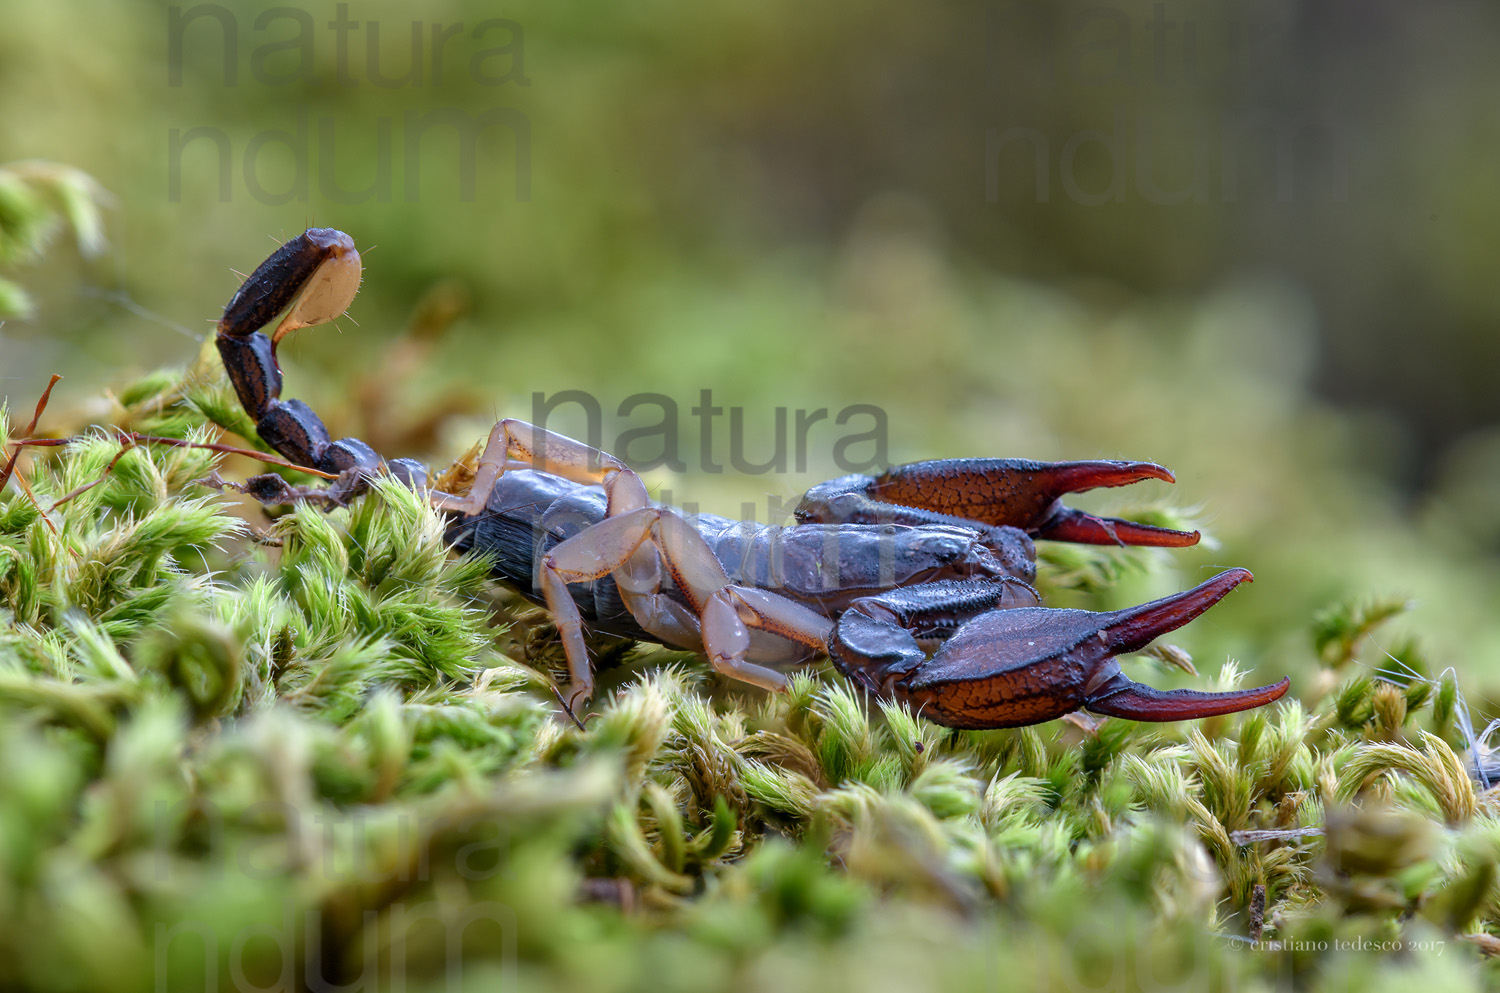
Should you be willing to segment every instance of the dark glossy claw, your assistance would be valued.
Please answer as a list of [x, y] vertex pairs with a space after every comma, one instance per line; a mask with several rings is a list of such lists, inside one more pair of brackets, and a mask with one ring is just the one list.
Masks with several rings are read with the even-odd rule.
[[1109, 517], [1101, 517], [1058, 504], [1055, 513], [1032, 533], [1038, 538], [1082, 544], [1148, 546], [1155, 547], [1185, 547], [1196, 545], [1202, 537], [1198, 531], [1186, 532]]
[[1111, 689], [1096, 694], [1086, 702], [1087, 709], [1098, 714], [1146, 722], [1166, 722], [1223, 715], [1263, 706], [1279, 699], [1289, 690], [1290, 680], [1284, 676], [1278, 683], [1253, 689], [1216, 693], [1185, 689], [1172, 691], [1164, 691], [1132, 681], [1121, 672], [1111, 684]]
[[1253, 582], [1253, 574], [1245, 568], [1232, 568], [1220, 573], [1194, 588], [1137, 606], [1108, 612], [1070, 611], [1066, 613], [1083, 615], [1084, 622], [1072, 630], [1080, 639], [1097, 640], [1108, 647], [1107, 654], [1112, 656], [1142, 650], [1158, 637], [1184, 625], [1202, 614], [1243, 582]]
[[896, 467], [873, 479], [866, 493], [874, 501], [922, 508], [991, 525], [1013, 525], [1041, 538], [1091, 544], [1119, 544], [1181, 547], [1196, 544], [1201, 535], [1093, 515], [1061, 505], [1060, 499], [1065, 495], [1103, 487], [1119, 487], [1151, 478], [1171, 483], [1176, 479], [1168, 469], [1150, 462], [1096, 461], [1045, 463], [1014, 459], [958, 459], [923, 462]]
[[1121, 672], [1116, 656], [1145, 648], [1152, 640], [1195, 619], [1242, 582], [1253, 579], [1248, 570], [1232, 568], [1193, 589], [1133, 608], [1109, 612], [1040, 608], [992, 611], [969, 621], [924, 664], [911, 668], [893, 683], [895, 691], [920, 707], [923, 714], [936, 722], [960, 728], [998, 728], [1040, 723], [1081, 708], [1137, 720], [1162, 721], [1214, 716], [1260, 706], [1278, 699], [1288, 690], [1288, 681], [1252, 690], [1212, 693], [1188, 690], [1164, 692], [1132, 682]]

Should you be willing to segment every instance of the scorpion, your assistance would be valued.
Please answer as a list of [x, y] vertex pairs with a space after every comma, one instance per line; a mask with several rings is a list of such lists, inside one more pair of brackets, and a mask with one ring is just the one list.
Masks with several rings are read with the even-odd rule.
[[[1243, 568], [1228, 569], [1190, 590], [1127, 609], [1102, 612], [1044, 607], [1035, 589], [1035, 539], [1097, 544], [1179, 547], [1195, 545], [1201, 535], [1090, 514], [1061, 503], [1066, 494], [1148, 480], [1175, 481], [1171, 472], [1155, 463], [1118, 461], [1037, 462], [1014, 459], [948, 459], [897, 466], [875, 476], [851, 475], [813, 487], [794, 511], [796, 524], [773, 526], [703, 514], [691, 517], [652, 502], [642, 479], [620, 459], [520, 419], [502, 419], [490, 431], [464, 494], [430, 486], [426, 466], [409, 458], [386, 460], [358, 438], [333, 439], [318, 416], [302, 401], [283, 398], [276, 346], [289, 331], [331, 321], [346, 311], [358, 288], [363, 266], [352, 239], [340, 230], [308, 229], [278, 248], [241, 284], [217, 325], [216, 345], [233, 388], [264, 442], [292, 462], [338, 477], [318, 495], [337, 506], [359, 495], [382, 472], [422, 491], [446, 520], [446, 538], [456, 551], [488, 555], [494, 578], [551, 612], [563, 645], [570, 684], [557, 694], [570, 717], [587, 704], [595, 687], [585, 629], [700, 652], [721, 674], [774, 692], [789, 685], [781, 667], [825, 657], [852, 682], [882, 699], [904, 702], [932, 722], [956, 728], [985, 729], [1039, 724], [1084, 708], [1099, 715], [1158, 722], [1217, 716], [1270, 704], [1287, 692], [1289, 682], [1227, 692], [1162, 691], [1127, 678], [1117, 660], [1199, 616], [1252, 574]], [[277, 475], [250, 479], [245, 489], [266, 504], [309, 496]]]

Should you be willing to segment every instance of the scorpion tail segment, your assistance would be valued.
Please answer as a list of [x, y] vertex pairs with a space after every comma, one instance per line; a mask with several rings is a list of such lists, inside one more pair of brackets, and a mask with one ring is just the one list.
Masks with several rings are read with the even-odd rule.
[[286, 315], [271, 337], [274, 343], [289, 331], [333, 320], [345, 311], [357, 291], [363, 266], [351, 237], [339, 230], [310, 229], [280, 247], [251, 274], [227, 305], [218, 326], [219, 336], [247, 337], [286, 310]]
[[224, 367], [242, 406], [252, 419], [258, 420], [274, 407], [282, 391], [283, 378], [276, 359], [272, 340], [260, 334], [237, 335], [221, 331], [215, 340]]
[[[344, 311], [358, 289], [361, 267], [359, 255], [348, 235], [333, 229], [310, 229], [280, 247], [253, 272], [226, 306], [215, 340], [227, 374], [245, 411], [254, 420], [259, 437], [293, 463], [333, 474], [351, 473], [348, 483], [329, 492], [329, 497], [339, 503], [361, 490], [367, 484], [365, 477], [381, 468], [381, 459], [368, 444], [353, 438], [333, 440], [318, 415], [299, 400], [281, 400], [283, 380], [275, 354], [277, 340], [287, 331], [331, 320]], [[282, 312], [286, 313], [271, 338], [256, 332]], [[407, 481], [420, 479], [415, 464], [392, 469]], [[262, 490], [263, 497], [285, 496], [281, 491]]]
[[1116, 667], [1113, 675], [1104, 686], [1085, 699], [1085, 705], [1092, 713], [1146, 722], [1164, 722], [1212, 717], [1260, 707], [1280, 699], [1289, 689], [1289, 679], [1285, 678], [1274, 684], [1253, 689], [1214, 693], [1187, 689], [1164, 691], [1132, 681]]
[[937, 511], [947, 515], [997, 526], [1006, 525], [1024, 529], [1039, 537], [1096, 544], [1194, 545], [1200, 535], [1088, 515], [1061, 505], [1060, 497], [1094, 488], [1123, 486], [1147, 479], [1175, 481], [1169, 470], [1150, 462], [1094, 461], [1048, 463], [1011, 459], [953, 459], [917, 463], [893, 468], [871, 482], [866, 494], [874, 500]]

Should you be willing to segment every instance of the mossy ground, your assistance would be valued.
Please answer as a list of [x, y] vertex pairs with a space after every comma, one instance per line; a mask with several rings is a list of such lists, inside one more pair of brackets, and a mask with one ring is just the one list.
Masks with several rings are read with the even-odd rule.
[[[412, 493], [390, 484], [331, 514], [302, 505], [263, 530], [203, 483], [223, 457], [204, 450], [121, 444], [97, 429], [66, 448], [34, 452], [0, 503], [0, 988], [109, 990], [322, 988], [693, 989], [1190, 989], [1472, 987], [1494, 974], [1485, 957], [1500, 946], [1500, 801], [1475, 785], [1464, 754], [1471, 744], [1458, 678], [1419, 670], [1378, 678], [1349, 662], [1361, 640], [1400, 604], [1355, 603], [1316, 619], [1324, 691], [1235, 717], [1157, 726], [1110, 720], [981, 733], [949, 731], [859, 694], [831, 670], [808, 672], [778, 697], [710, 679], [701, 660], [642, 648], [606, 673], [586, 730], [560, 718], [546, 675], [546, 625], [521, 639], [489, 588], [483, 563], [449, 556], [437, 517]], [[152, 375], [114, 397], [114, 423], [157, 434], [207, 440], [221, 424], [253, 437], [211, 361], [190, 372]], [[1050, 582], [1104, 597], [1122, 568], [1151, 569], [1152, 557], [1070, 548], [1043, 563]], [[1230, 662], [1216, 683], [1240, 679]]]

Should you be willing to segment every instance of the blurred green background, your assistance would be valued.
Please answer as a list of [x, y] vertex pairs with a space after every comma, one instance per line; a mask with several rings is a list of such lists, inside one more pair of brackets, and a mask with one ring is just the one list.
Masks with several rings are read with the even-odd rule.
[[[51, 371], [67, 375], [55, 411], [60, 423], [107, 416], [99, 391], [161, 364], [186, 364], [240, 279], [279, 242], [314, 224], [348, 230], [366, 254], [366, 285], [346, 321], [296, 337], [282, 352], [291, 394], [309, 400], [334, 426], [438, 461], [458, 455], [497, 416], [531, 416], [534, 394], [582, 389], [600, 400], [605, 444], [660, 419], [655, 405], [613, 416], [632, 394], [656, 392], [676, 403], [684, 471], [651, 470], [659, 495], [725, 513], [764, 517], [837, 469], [834, 444], [869, 421], [810, 428], [806, 464], [759, 474], [705, 472], [732, 459], [731, 407], [742, 409], [742, 456], [761, 463], [777, 451], [776, 414], [874, 404], [887, 414], [889, 461], [968, 455], [1152, 458], [1176, 469], [1180, 483], [1089, 502], [1103, 508], [1171, 498], [1196, 509], [1220, 544], [1169, 558], [1172, 567], [1119, 586], [1122, 601], [1177, 588], [1227, 564], [1252, 567], [1258, 579], [1180, 639], [1212, 660], [1230, 651], [1266, 678], [1314, 671], [1310, 618], [1319, 608], [1368, 594], [1413, 597], [1408, 619], [1434, 668], [1459, 665], [1472, 703], [1499, 695], [1500, 408], [1497, 180], [1500, 12], [1486, 3], [1062, 3], [728, 2], [199, 5], [103, 1], [11, 6], [0, 34], [0, 161], [47, 159], [83, 168], [111, 193], [107, 252], [88, 260], [60, 241], [43, 261], [0, 271], [35, 295], [35, 314], [0, 325], [0, 377], [14, 407], [27, 410]], [[403, 335], [422, 302], [460, 314], [425, 353]], [[725, 409], [705, 443], [692, 410], [704, 389]], [[575, 406], [550, 423], [580, 435], [587, 427]], [[660, 448], [643, 441], [621, 454], [649, 464]], [[473, 122], [472, 149], [448, 124]]]

